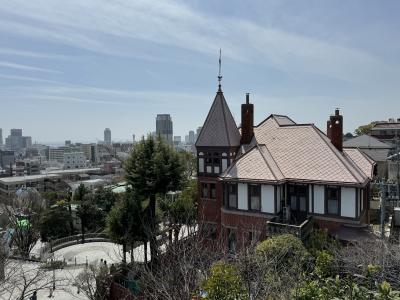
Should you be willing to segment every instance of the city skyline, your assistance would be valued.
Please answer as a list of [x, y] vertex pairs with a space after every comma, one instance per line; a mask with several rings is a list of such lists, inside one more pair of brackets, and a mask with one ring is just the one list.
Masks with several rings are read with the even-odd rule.
[[395, 55], [400, 48], [398, 28], [400, 24], [396, 14], [400, 6], [397, 1], [376, 2], [372, 1], [354, 1], [346, 3], [309, 1], [311, 5], [286, 1], [254, 1], [250, 7], [239, 1], [222, 2], [194, 1], [189, 3], [160, 1], [115, 3], [103, 2], [62, 2], [43, 0], [36, 2], [17, 1], [0, 7], [0, 84], [1, 126], [3, 134], [13, 128], [21, 128], [36, 141], [47, 143], [70, 139], [75, 141], [102, 140], [103, 129], [109, 127], [113, 132], [113, 140], [129, 140], [133, 131], [138, 137], [154, 131], [154, 117], [161, 112], [173, 116], [175, 134], [183, 136], [201, 125], [217, 90], [218, 60], [219, 49], [222, 48], [222, 89], [237, 124], [240, 122], [240, 107], [248, 91], [255, 108], [255, 125], [266, 115], [274, 113], [287, 115], [299, 123], [314, 123], [323, 131], [328, 116], [335, 107], [339, 107], [345, 117], [344, 132], [353, 132], [356, 127], [374, 120], [386, 120], [391, 117], [398, 118], [399, 104], [399, 60]]

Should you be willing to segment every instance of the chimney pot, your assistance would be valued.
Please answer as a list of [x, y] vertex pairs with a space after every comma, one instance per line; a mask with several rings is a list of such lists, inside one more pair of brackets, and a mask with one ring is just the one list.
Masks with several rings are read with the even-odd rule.
[[249, 93], [246, 93], [246, 104], [249, 104]]

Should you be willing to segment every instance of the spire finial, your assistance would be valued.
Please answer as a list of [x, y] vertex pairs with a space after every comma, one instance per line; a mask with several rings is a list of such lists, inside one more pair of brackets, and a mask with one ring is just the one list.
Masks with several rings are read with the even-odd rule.
[[217, 91], [221, 91], [221, 82], [222, 78], [221, 71], [221, 50], [220, 48], [219, 59], [219, 74], [218, 78], [219, 86], [219, 90]]

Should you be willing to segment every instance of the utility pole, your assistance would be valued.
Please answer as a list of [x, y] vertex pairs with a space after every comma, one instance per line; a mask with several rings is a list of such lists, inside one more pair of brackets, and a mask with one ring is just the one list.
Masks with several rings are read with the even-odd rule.
[[386, 189], [387, 187], [383, 178], [380, 182], [380, 198], [381, 216], [381, 238], [384, 239], [385, 237], [385, 219], [386, 201]]
[[397, 167], [397, 205], [399, 208], [400, 204], [400, 137], [396, 134], [397, 135], [396, 144], [396, 149]]

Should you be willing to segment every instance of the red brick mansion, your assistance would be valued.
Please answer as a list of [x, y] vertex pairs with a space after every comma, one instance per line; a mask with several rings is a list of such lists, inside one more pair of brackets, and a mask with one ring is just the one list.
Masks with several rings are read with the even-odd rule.
[[368, 222], [369, 185], [373, 175], [374, 163], [370, 158], [357, 149], [342, 149], [343, 119], [338, 110], [329, 118], [326, 135], [313, 124], [298, 124], [285, 115], [270, 115], [258, 125], [254, 125], [254, 105], [250, 103], [248, 93], [241, 109], [241, 127], [237, 126], [220, 87], [212, 104], [196, 143], [198, 168], [198, 183], [199, 187], [198, 214], [199, 223], [208, 240], [220, 241], [231, 250], [280, 231], [289, 229], [299, 235], [304, 234], [306, 228], [316, 226], [333, 231], [337, 231], [344, 226], [361, 227]]

